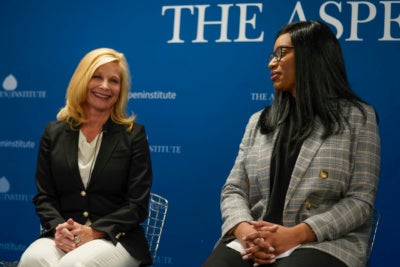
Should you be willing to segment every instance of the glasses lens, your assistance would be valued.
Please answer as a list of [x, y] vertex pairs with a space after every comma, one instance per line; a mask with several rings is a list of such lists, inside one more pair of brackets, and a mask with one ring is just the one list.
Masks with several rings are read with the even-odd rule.
[[276, 57], [277, 61], [280, 61], [282, 54], [282, 47], [280, 47], [275, 51], [274, 55], [275, 53], [275, 59]]
[[281, 58], [282, 52], [282, 48], [280, 47], [278, 47], [277, 50], [269, 55], [269, 62], [270, 62], [274, 59], [275, 59], [279, 62]]
[[275, 58], [275, 54], [274, 53], [271, 53], [270, 55], [269, 53], [268, 62], [270, 62]]

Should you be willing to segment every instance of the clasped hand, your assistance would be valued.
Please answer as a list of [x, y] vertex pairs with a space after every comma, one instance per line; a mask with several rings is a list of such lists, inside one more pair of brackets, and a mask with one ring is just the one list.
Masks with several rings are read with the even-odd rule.
[[250, 224], [253, 228], [250, 234], [244, 235], [242, 239], [246, 246], [242, 254], [243, 259], [250, 259], [254, 262], [254, 266], [273, 263], [278, 255], [298, 245], [297, 238], [294, 237], [295, 233], [292, 228], [270, 223], [263, 221], [251, 222]]
[[91, 228], [87, 226], [80, 224], [76, 222], [71, 218], [63, 223], [58, 225], [55, 229], [55, 241], [56, 247], [64, 251], [65, 252], [69, 252], [73, 250], [79, 246], [93, 239]]

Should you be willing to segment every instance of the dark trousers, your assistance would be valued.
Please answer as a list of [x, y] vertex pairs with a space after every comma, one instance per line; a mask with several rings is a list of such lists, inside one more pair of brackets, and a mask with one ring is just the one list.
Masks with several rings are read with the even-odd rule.
[[[287, 257], [282, 258], [271, 264], [265, 265], [261, 265], [259, 266], [272, 267], [341, 267], [347, 267], [344, 263], [331, 255], [315, 249], [307, 248], [299, 249], [294, 251]], [[225, 244], [221, 243], [214, 250], [201, 267], [253, 267], [253, 262], [249, 260], [243, 260], [240, 253], [226, 246]]]

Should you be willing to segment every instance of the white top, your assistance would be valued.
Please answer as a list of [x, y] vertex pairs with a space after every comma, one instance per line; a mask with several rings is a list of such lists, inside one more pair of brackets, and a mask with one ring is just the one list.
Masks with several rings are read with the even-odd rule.
[[102, 137], [102, 132], [100, 133], [89, 143], [81, 130], [79, 133], [78, 152], [78, 165], [80, 173], [81, 179], [86, 189], [89, 184], [94, 165], [98, 154]]

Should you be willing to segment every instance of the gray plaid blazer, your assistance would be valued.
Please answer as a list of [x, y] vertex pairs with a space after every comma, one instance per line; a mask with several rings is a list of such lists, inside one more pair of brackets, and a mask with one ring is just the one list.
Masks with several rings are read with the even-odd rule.
[[[371, 106], [364, 105], [368, 117], [364, 120], [361, 111], [354, 107], [348, 107], [348, 117], [349, 125], [342, 134], [334, 135], [322, 140], [323, 128], [320, 122], [316, 123], [314, 131], [309, 138], [304, 141], [294, 168], [286, 196], [283, 214], [283, 225], [289, 227], [304, 222], [310, 226], [317, 236], [317, 242], [300, 245], [304, 248], [314, 248], [333, 255], [351, 267], [358, 267], [365, 266], [367, 248], [371, 226], [371, 218], [378, 184], [380, 169], [380, 141], [375, 112]], [[221, 195], [222, 229], [222, 236], [219, 241], [223, 240], [229, 230], [242, 221], [262, 220], [266, 212], [270, 196], [270, 164], [273, 148], [279, 129], [267, 135], [262, 135], [256, 127], [261, 111], [252, 115], [248, 123], [233, 167], [223, 187]]]

